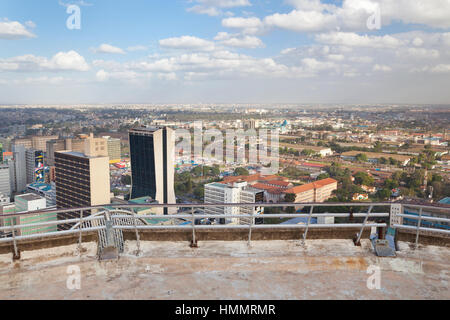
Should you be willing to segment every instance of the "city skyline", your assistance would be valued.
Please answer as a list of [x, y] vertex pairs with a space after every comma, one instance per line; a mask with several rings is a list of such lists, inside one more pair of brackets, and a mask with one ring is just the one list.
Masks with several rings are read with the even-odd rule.
[[[421, 103], [445, 104], [450, 102], [450, 94], [443, 84], [450, 81], [450, 0], [418, 1], [367, 0], [363, 1], [286, 0], [281, 2], [252, 0], [212, 0], [174, 1], [155, 4], [144, 1], [120, 2], [111, 5], [104, 1], [51, 1], [40, 3], [7, 0], [0, 4], [0, 95], [2, 104], [149, 103]], [[65, 12], [70, 4], [80, 7], [80, 29], [69, 29], [67, 23], [72, 14]]]

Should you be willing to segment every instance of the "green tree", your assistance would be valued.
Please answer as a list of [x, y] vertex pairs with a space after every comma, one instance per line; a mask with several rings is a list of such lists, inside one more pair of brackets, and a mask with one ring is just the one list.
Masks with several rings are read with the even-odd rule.
[[373, 186], [374, 182], [374, 180], [372, 176], [365, 172], [357, 172], [354, 176], [356, 185], [360, 185]]
[[121, 183], [124, 185], [131, 185], [131, 176], [129, 175], [123, 175], [121, 178]]
[[249, 171], [245, 168], [241, 167], [237, 168], [236, 168], [234, 172], [236, 175], [241, 176], [241, 175], [243, 176], [247, 176], [249, 175]]
[[384, 200], [389, 199], [391, 195], [391, 193], [390, 189], [389, 189], [383, 188], [385, 189], [382, 189], [378, 191], [377, 191], [376, 195], [379, 199]]
[[329, 178], [329, 174], [327, 173], [320, 173], [322, 174], [318, 175], [317, 180], [321, 180], [324, 179]]
[[363, 162], [367, 162], [368, 159], [366, 154], [360, 153], [358, 154], [357, 154], [355, 158], [356, 158], [357, 161]]
[[204, 186], [202, 185], [200, 185], [195, 188], [193, 194], [194, 192], [195, 197], [200, 198], [198, 199], [202, 199], [204, 196]]

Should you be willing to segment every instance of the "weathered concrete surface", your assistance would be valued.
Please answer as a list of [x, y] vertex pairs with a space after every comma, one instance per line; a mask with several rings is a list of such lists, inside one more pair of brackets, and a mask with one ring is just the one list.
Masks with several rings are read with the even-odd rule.
[[[223, 241], [199, 242], [199, 249], [190, 249], [187, 242], [140, 242], [141, 253], [139, 257], [135, 256], [136, 242], [127, 240], [125, 252], [119, 260], [98, 262], [96, 255], [96, 242], [82, 244], [86, 250], [79, 256], [76, 245], [33, 251], [23, 251], [20, 262], [12, 262], [12, 254], [0, 255], [0, 299], [423, 299], [450, 299], [449, 283], [450, 279], [450, 248], [422, 246], [416, 251], [412, 250], [409, 243], [399, 242], [401, 250], [396, 258], [381, 258], [374, 256], [369, 241], [363, 239], [361, 247], [355, 247], [351, 240], [309, 240], [304, 247], [294, 240], [254, 241], [250, 249], [245, 242]], [[367, 270], [371, 264], [381, 268], [381, 289], [368, 290], [367, 285]], [[67, 289], [68, 266], [79, 266], [81, 273], [81, 290], [71, 290]]]

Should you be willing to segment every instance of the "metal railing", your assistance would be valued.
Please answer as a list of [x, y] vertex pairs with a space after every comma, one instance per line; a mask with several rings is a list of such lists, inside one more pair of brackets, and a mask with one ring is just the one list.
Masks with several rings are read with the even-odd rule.
[[[113, 235], [118, 242], [123, 241], [122, 231], [135, 231], [137, 243], [137, 252], [140, 252], [140, 242], [139, 231], [148, 230], [192, 230], [192, 237], [191, 246], [196, 246], [197, 242], [196, 232], [203, 229], [232, 230], [248, 230], [248, 244], [251, 244], [252, 231], [270, 229], [299, 229], [304, 230], [301, 240], [304, 245], [309, 229], [329, 229], [352, 228], [359, 230], [355, 243], [359, 243], [365, 228], [382, 227], [388, 227], [388, 222], [370, 222], [371, 218], [381, 219], [390, 217], [390, 212], [373, 212], [374, 207], [390, 208], [391, 202], [370, 203], [366, 202], [363, 203], [267, 203], [173, 204], [116, 204], [72, 209], [46, 210], [23, 213], [7, 214], [0, 217], [1, 222], [0, 233], [5, 234], [9, 232], [10, 236], [0, 238], [0, 243], [13, 243], [15, 252], [17, 254], [17, 245], [21, 241], [75, 234], [79, 235], [78, 243], [81, 249], [82, 234], [99, 232], [99, 238], [107, 239], [105, 221], [112, 221], [112, 230], [119, 233]], [[195, 213], [195, 209], [203, 209], [213, 207], [219, 208], [234, 207], [245, 207], [249, 208], [260, 207], [268, 208], [309, 207], [309, 213], [277, 213], [257, 215], [253, 213], [247, 214], [217, 214]], [[419, 219], [418, 226], [408, 226], [395, 223], [392, 227], [400, 229], [422, 231], [450, 234], [449, 230], [421, 227], [420, 220], [440, 221], [450, 223], [450, 219], [425, 216], [421, 214], [419, 217], [402, 214], [396, 216]], [[23, 217], [38, 216], [45, 213], [57, 215], [69, 214], [79, 217], [25, 224], [15, 224], [16, 219]], [[261, 218], [306, 218], [306, 224], [258, 224], [254, 221]], [[136, 209], [159, 209], [157, 208], [191, 209], [189, 213], [182, 212], [177, 214], [161, 215], [150, 214], [140, 215], [136, 213]], [[313, 213], [316, 208], [331, 208], [335, 207], [366, 207], [365, 212], [359, 212], [329, 213]], [[247, 223], [241, 224], [232, 223], [224, 224], [197, 225], [196, 221], [202, 219], [238, 219], [242, 222], [242, 218], [246, 218]], [[349, 218], [362, 220], [362, 222], [346, 222], [322, 224], [312, 223], [312, 219], [320, 217]], [[58, 227], [71, 225], [71, 229], [29, 234], [22, 234], [24, 229], [51, 226]], [[157, 219], [167, 220], [164, 224], [160, 222], [155, 224], [148, 222]], [[423, 211], [428, 206], [415, 206]], [[445, 207], [441, 209], [450, 213], [450, 207]], [[88, 213], [96, 212], [87, 216]], [[417, 235], [416, 244], [419, 240]]]

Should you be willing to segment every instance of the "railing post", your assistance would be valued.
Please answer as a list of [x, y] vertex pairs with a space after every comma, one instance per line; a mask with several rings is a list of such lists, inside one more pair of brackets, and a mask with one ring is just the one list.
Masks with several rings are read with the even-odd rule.
[[305, 243], [309, 227], [312, 215], [314, 208], [314, 207], [312, 204], [308, 218], [306, 227], [305, 231], [303, 235], [303, 240], [302, 242], [304, 246], [305, 244]]
[[137, 246], [136, 256], [138, 256], [140, 252], [140, 239], [137, 227], [137, 223], [136, 219], [137, 219], [136, 215], [134, 211], [134, 209], [132, 209], [133, 215], [133, 221], [135, 229], [136, 238], [136, 242]]
[[354, 243], [355, 243], [356, 246], [360, 246], [361, 245], [360, 242], [361, 237], [364, 230], [364, 228], [368, 220], [368, 218], [373, 208], [373, 206], [370, 206], [360, 231]]
[[252, 227], [254, 223], [253, 212], [253, 208], [252, 208], [250, 220], [249, 230], [248, 241], [248, 246], [251, 246], [251, 241], [252, 231]]
[[17, 247], [17, 243], [15, 235], [16, 230], [15, 225], [15, 218], [11, 218], [12, 234], [13, 239], [13, 243], [14, 251], [13, 260], [19, 260], [20, 258], [20, 254]]
[[419, 217], [417, 225], [417, 230], [415, 244], [415, 249], [419, 248], [418, 247], [419, 236], [420, 230], [421, 225], [422, 217], [423, 208], [420, 208], [419, 213]]
[[191, 210], [192, 219], [191, 223], [192, 229], [192, 238], [190, 246], [192, 248], [197, 248], [198, 246], [197, 239], [196, 241], [195, 226], [195, 220], [194, 211], [194, 207], [192, 207]]
[[78, 244], [79, 250], [79, 251], [81, 257], [82, 247], [82, 231], [83, 215], [83, 210], [80, 210], [80, 214], [79, 231], [79, 246]]

